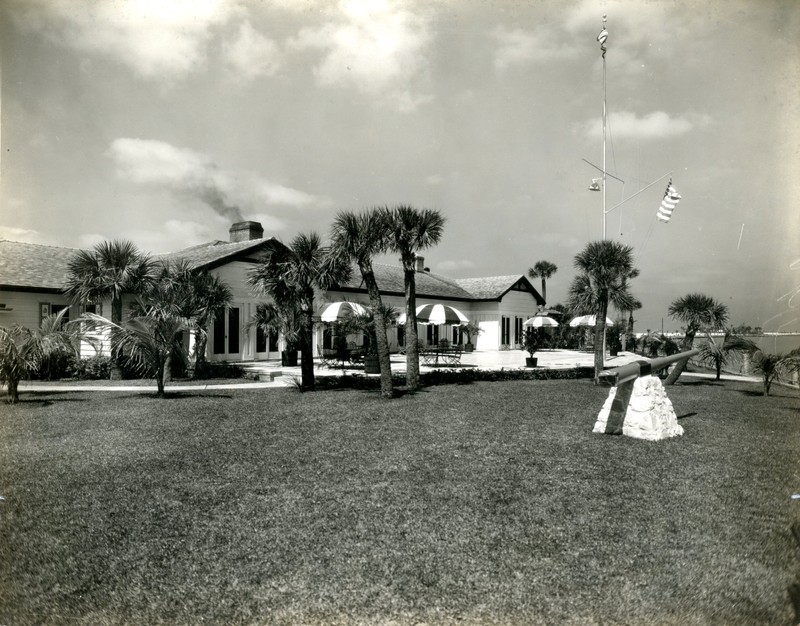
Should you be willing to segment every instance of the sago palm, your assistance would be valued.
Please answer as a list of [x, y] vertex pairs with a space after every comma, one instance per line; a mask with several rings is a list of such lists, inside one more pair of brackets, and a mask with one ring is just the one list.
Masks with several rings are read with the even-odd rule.
[[418, 252], [437, 244], [441, 239], [444, 229], [445, 219], [439, 211], [428, 209], [416, 209], [409, 206], [399, 206], [391, 209], [387, 208], [383, 209], [383, 218], [387, 225], [389, 251], [400, 254], [404, 275], [406, 315], [406, 348], [407, 388], [414, 392], [419, 386], [419, 355], [416, 310], [416, 256]]
[[610, 303], [621, 311], [631, 306], [633, 298], [629, 291], [629, 281], [639, 273], [633, 266], [633, 249], [629, 246], [608, 240], [589, 243], [575, 258], [574, 265], [579, 274], [573, 279], [569, 292], [569, 306], [577, 312], [591, 312], [595, 315], [594, 340], [594, 371], [596, 385], [603, 369], [604, 351], [603, 339], [605, 330], [605, 323]]
[[[697, 333], [701, 330], [712, 331], [722, 328], [728, 319], [728, 311], [725, 305], [704, 294], [692, 293], [672, 301], [667, 311], [671, 317], [683, 323], [685, 327], [685, 334], [681, 344], [681, 350], [686, 351], [691, 350]], [[674, 384], [685, 369], [686, 361], [677, 362], [663, 384], [667, 385]]]
[[[385, 220], [386, 214], [377, 209], [357, 214], [347, 211], [338, 212], [332, 227], [332, 251], [346, 262], [355, 262], [358, 267], [369, 296], [372, 311], [382, 311], [384, 307], [373, 267], [373, 258], [386, 252], [388, 245], [388, 227]], [[380, 366], [381, 394], [384, 398], [393, 398], [393, 388], [389, 347], [384, 315], [372, 316], [374, 327], [377, 352]]]
[[[157, 388], [157, 395], [163, 398], [165, 391], [166, 372], [171, 359], [174, 353], [185, 359], [187, 354], [180, 338], [181, 333], [192, 328], [188, 319], [162, 312], [150, 315], [139, 315], [128, 318], [120, 324], [116, 324], [98, 315], [89, 313], [82, 316], [81, 321], [90, 326], [109, 331], [112, 353], [115, 357], [119, 358], [124, 355], [128, 362], [143, 376], [155, 378]], [[143, 310], [147, 307], [146, 303], [141, 302], [137, 305]]]
[[79, 356], [78, 341], [78, 332], [74, 326], [64, 326], [63, 319], [69, 309], [65, 308], [57, 314], [45, 317], [40, 328], [34, 330], [18, 325], [8, 328], [0, 327], [0, 384], [7, 387], [9, 404], [19, 402], [18, 390], [19, 382], [38, 369], [45, 360], [55, 355], [70, 354]]
[[744, 354], [752, 354], [757, 350], [757, 346], [751, 341], [745, 338], [726, 332], [721, 342], [718, 342], [708, 333], [706, 341], [698, 347], [700, 353], [698, 357], [700, 361], [714, 368], [716, 373], [715, 380], [719, 381], [721, 377], [721, 372], [723, 367], [732, 360], [738, 358]]

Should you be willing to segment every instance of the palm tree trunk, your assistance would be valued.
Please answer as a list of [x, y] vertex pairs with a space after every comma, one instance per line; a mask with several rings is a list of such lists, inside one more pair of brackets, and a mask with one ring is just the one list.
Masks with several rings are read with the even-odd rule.
[[[121, 297], [112, 296], [111, 309], [111, 321], [118, 326], [121, 325], [122, 317], [122, 302]], [[119, 362], [120, 355], [112, 350], [111, 358], [110, 380], [122, 380], [122, 369]]]
[[382, 301], [371, 265], [359, 268], [367, 288], [373, 312], [373, 318], [380, 369], [381, 385], [381, 396], [388, 399], [393, 397], [393, 387], [390, 355], [385, 320], [382, 314]]
[[166, 359], [163, 359], [159, 364], [156, 373], [157, 397], [164, 397], [165, 393], [164, 394], [165, 387]]
[[408, 391], [416, 391], [419, 386], [419, 356], [416, 314], [415, 271], [412, 263], [407, 266], [404, 262], [406, 313], [406, 383]]
[[604, 368], [604, 348], [605, 350], [604, 339], [606, 326], [605, 322], [608, 309], [608, 303], [605, 298], [601, 298], [598, 304], [598, 310], [596, 314], [594, 330], [594, 384], [598, 386], [600, 374]]
[[205, 369], [206, 362], [207, 335], [203, 328], [198, 328], [195, 332], [195, 364], [193, 377], [196, 378], [202, 376]]
[[303, 391], [313, 391], [315, 388], [313, 353], [312, 345], [313, 341], [313, 298], [307, 305], [303, 311], [303, 315], [302, 330], [300, 334], [301, 362], [301, 383]]
[[20, 379], [16, 378], [12, 378], [7, 381], [8, 393], [9, 400], [7, 401], [11, 404], [15, 404], [19, 401], [18, 387]]
[[[667, 377], [664, 381], [664, 386], [671, 386], [676, 382], [685, 368], [688, 361], [687, 359], [676, 362], [675, 364]], [[681, 344], [681, 351], [686, 351], [690, 350], [694, 342], [695, 336], [693, 332], [687, 332]]]

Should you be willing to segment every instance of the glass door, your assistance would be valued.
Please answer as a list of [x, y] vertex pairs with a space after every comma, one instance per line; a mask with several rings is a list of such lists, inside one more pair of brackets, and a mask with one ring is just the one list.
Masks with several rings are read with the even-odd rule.
[[219, 356], [240, 355], [241, 349], [241, 334], [240, 311], [240, 307], [230, 307], [226, 311], [215, 318], [212, 328], [213, 335], [212, 344], [212, 353]]

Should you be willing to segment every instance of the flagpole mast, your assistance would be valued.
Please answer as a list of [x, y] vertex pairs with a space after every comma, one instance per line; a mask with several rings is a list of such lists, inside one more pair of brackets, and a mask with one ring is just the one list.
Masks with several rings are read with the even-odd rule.
[[603, 112], [602, 127], [603, 137], [602, 182], [602, 207], [603, 213], [602, 236], [604, 241], [606, 237], [606, 151], [607, 106], [606, 87], [606, 48], [605, 44], [608, 34], [606, 28], [606, 21], [607, 17], [605, 13], [603, 16], [603, 27], [598, 38], [602, 52], [603, 72]]
[[[606, 184], [607, 180], [606, 147], [607, 106], [606, 85], [606, 43], [608, 36], [608, 32], [606, 26], [607, 15], [604, 13], [602, 30], [597, 38], [602, 53], [603, 71], [603, 107], [602, 130], [603, 135], [602, 142], [603, 151], [602, 174], [602, 209], [603, 213], [602, 236], [604, 242], [606, 239]], [[606, 327], [605, 320], [602, 320], [602, 361], [605, 362], [606, 344]], [[595, 327], [600, 320], [595, 319]]]

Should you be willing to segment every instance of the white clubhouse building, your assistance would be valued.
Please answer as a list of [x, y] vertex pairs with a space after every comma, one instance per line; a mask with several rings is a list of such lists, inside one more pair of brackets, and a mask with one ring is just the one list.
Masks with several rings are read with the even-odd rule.
[[[284, 245], [273, 237], [263, 238], [263, 229], [258, 222], [238, 222], [230, 228], [228, 241], [213, 241], [155, 257], [187, 260], [195, 269], [204, 269], [224, 280], [232, 290], [233, 300], [225, 314], [217, 319], [209, 330], [208, 360], [241, 361], [278, 359], [283, 345], [282, 338], [246, 330], [258, 304], [267, 301], [266, 297], [253, 292], [247, 282], [248, 271], [275, 247]], [[432, 273], [424, 267], [424, 259], [418, 256], [416, 279], [417, 305], [431, 303], [452, 305], [480, 326], [483, 331], [475, 341], [477, 350], [494, 350], [522, 343], [523, 321], [534, 315], [545, 300], [523, 274], [477, 278], [455, 279]], [[69, 318], [76, 319], [87, 307], [71, 305], [63, 293], [69, 261], [75, 253], [75, 249], [0, 240], [0, 326], [9, 327], [18, 324], [31, 328], [38, 327], [43, 317], [69, 307]], [[376, 263], [374, 269], [384, 303], [404, 311], [404, 283], [402, 267]], [[344, 300], [369, 304], [367, 293], [357, 269], [349, 282], [317, 295], [316, 302], [319, 307], [329, 302]], [[455, 343], [464, 343], [466, 339], [456, 326], [419, 326], [419, 338], [433, 344], [444, 337]], [[402, 326], [389, 329], [390, 349], [399, 350], [403, 339]], [[323, 324], [317, 324], [314, 352], [329, 340]], [[89, 310], [109, 317], [110, 302], [90, 306]], [[91, 350], [87, 345], [84, 354], [89, 357]], [[130, 299], [123, 301], [126, 309]]]

